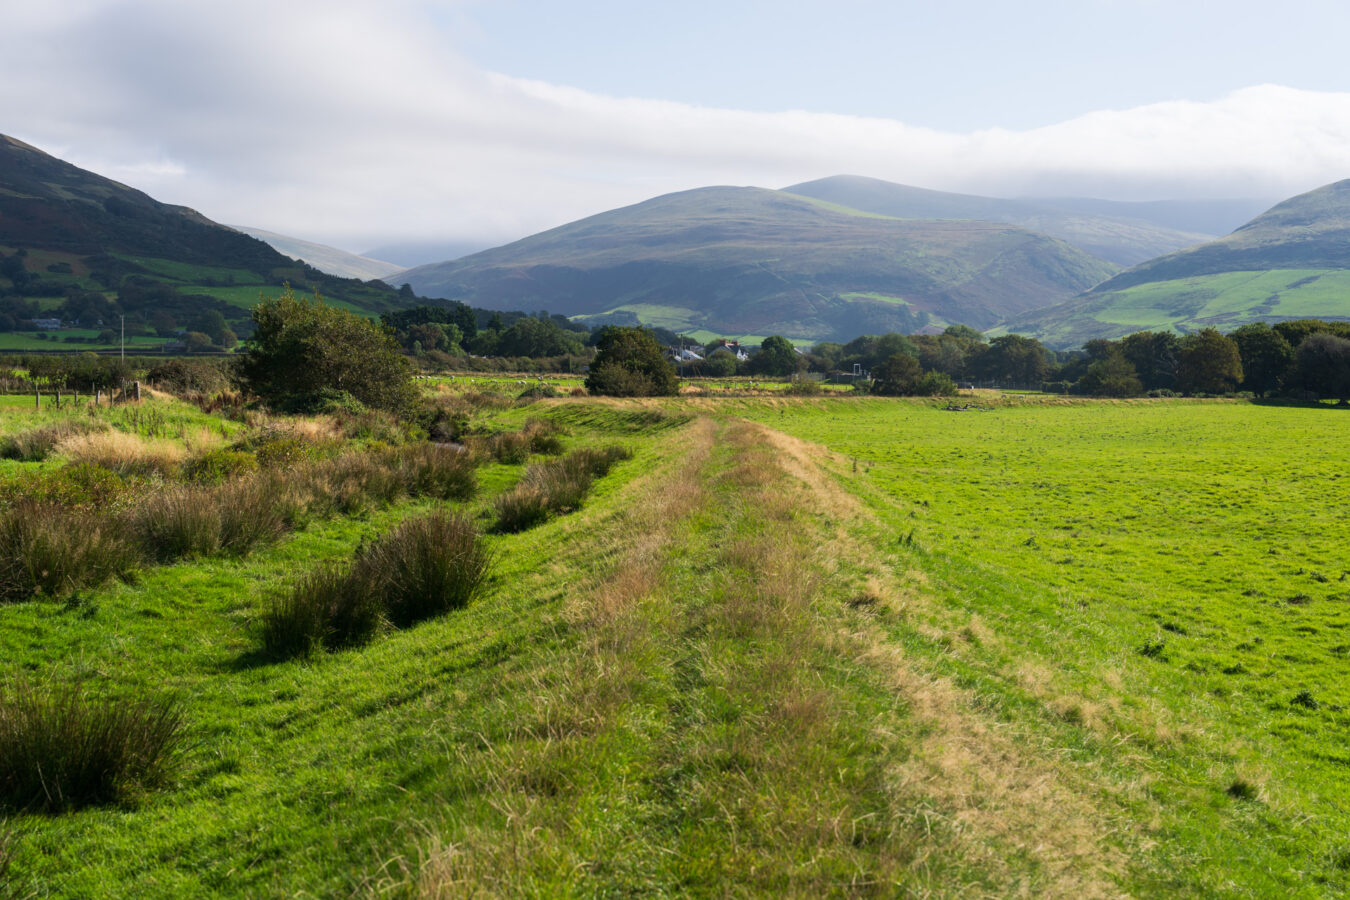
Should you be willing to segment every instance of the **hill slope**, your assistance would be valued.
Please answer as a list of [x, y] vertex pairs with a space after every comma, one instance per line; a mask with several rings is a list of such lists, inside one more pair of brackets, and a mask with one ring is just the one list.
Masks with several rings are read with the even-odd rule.
[[1155, 259], [1118, 274], [1080, 297], [1009, 320], [1007, 330], [1039, 335], [1058, 345], [1071, 345], [1092, 337], [1114, 337], [1142, 329], [1171, 328], [1183, 331], [1212, 326], [1227, 330], [1251, 321], [1276, 321], [1301, 318], [1350, 318], [1350, 179], [1285, 200], [1226, 237]]
[[142, 192], [64, 162], [18, 140], [0, 134], [0, 253], [6, 256], [0, 276], [0, 293], [9, 319], [23, 320], [39, 309], [46, 315], [97, 323], [125, 314], [129, 333], [139, 335], [152, 318], [184, 326], [205, 311], [217, 310], [238, 330], [247, 329], [249, 311], [263, 293], [277, 294], [287, 282], [298, 290], [317, 290], [332, 302], [368, 314], [402, 306], [404, 302], [389, 285], [336, 278], [284, 256], [264, 242], [213, 222], [194, 210], [158, 202]]
[[932, 320], [988, 327], [1004, 317], [1083, 290], [1111, 274], [1113, 267], [1055, 239], [1011, 226], [986, 222], [901, 220], [838, 207], [782, 192], [750, 187], [712, 187], [668, 195], [604, 213], [453, 262], [415, 268], [397, 276], [423, 295], [444, 297], [491, 309], [539, 309], [585, 316], [629, 316], [674, 329], [731, 334], [782, 334], [809, 339], [852, 337], [860, 333], [917, 328]]
[[236, 230], [263, 241], [280, 253], [293, 259], [304, 262], [322, 272], [338, 277], [365, 280], [380, 279], [406, 268], [399, 264], [352, 253], [329, 246], [300, 239], [257, 228], [241, 226], [229, 226]]
[[[1265, 207], [1257, 201], [1127, 203], [1087, 199], [1000, 199], [927, 190], [864, 177], [841, 175], [787, 187], [784, 191], [883, 215], [902, 218], [983, 220], [1011, 224], [1056, 237], [1086, 252], [1119, 265], [1131, 265], [1189, 246], [1231, 229]], [[1219, 230], [1208, 232], [1196, 231], [1198, 226], [1219, 226]]]

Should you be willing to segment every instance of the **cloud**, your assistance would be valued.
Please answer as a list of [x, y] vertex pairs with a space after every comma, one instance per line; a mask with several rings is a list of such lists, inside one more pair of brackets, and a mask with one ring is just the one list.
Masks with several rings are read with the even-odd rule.
[[599, 94], [481, 71], [457, 56], [436, 8], [409, 0], [380, 7], [352, 0], [217, 3], [174, 0], [79, 0], [20, 15], [0, 35], [0, 106], [10, 115], [2, 130], [71, 161], [222, 221], [247, 224], [360, 250], [391, 239], [504, 240], [661, 193], [711, 184], [779, 185], [846, 172], [933, 188], [1010, 196], [1029, 193], [1149, 199], [1178, 196], [1284, 196], [1350, 176], [1350, 94], [1309, 92], [1269, 85], [1246, 88], [1210, 102], [1175, 102], [1088, 114], [1039, 130], [948, 133], [890, 120], [792, 111], [758, 113]]

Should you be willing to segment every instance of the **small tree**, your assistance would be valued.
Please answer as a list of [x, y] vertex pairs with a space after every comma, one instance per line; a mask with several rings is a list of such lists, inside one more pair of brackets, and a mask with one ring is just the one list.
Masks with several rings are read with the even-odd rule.
[[278, 408], [313, 409], [327, 396], [347, 394], [368, 406], [397, 412], [406, 409], [416, 397], [410, 365], [387, 330], [378, 324], [348, 311], [325, 305], [317, 295], [312, 300], [294, 295], [289, 286], [279, 298], [264, 300], [253, 309], [254, 330], [236, 373], [241, 386]]
[[600, 395], [621, 396], [668, 396], [677, 393], [677, 382], [674, 370], [654, 336], [642, 328], [613, 326], [604, 329], [596, 345], [597, 352], [584, 385], [589, 393]]
[[797, 353], [791, 342], [784, 337], [775, 335], [765, 339], [761, 345], [760, 349], [749, 362], [748, 368], [755, 375], [786, 376], [794, 374], [805, 367], [805, 362]]

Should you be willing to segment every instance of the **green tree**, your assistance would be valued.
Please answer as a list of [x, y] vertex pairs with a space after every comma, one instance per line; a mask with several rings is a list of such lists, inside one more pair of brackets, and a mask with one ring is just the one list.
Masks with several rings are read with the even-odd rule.
[[1136, 396], [1143, 393], [1143, 386], [1132, 363], [1127, 360], [1117, 345], [1112, 344], [1101, 351], [1099, 358], [1089, 366], [1076, 385], [1077, 392], [1093, 396], [1123, 397]]
[[1229, 336], [1238, 346], [1244, 376], [1243, 387], [1260, 397], [1278, 391], [1292, 364], [1294, 351], [1284, 336], [1263, 322], [1246, 324], [1232, 332]]
[[992, 339], [978, 361], [980, 375], [1002, 382], [1028, 386], [1036, 386], [1043, 382], [1050, 369], [1050, 361], [1045, 349], [1038, 340], [1015, 334], [1009, 334]]
[[1135, 368], [1145, 390], [1170, 390], [1176, 387], [1177, 363], [1180, 341], [1176, 334], [1168, 331], [1159, 332], [1143, 331], [1128, 335], [1120, 342], [1123, 355]]
[[298, 297], [288, 288], [280, 297], [261, 301], [253, 310], [254, 329], [238, 368], [239, 384], [275, 407], [313, 410], [329, 396], [347, 394], [368, 406], [398, 412], [410, 407], [416, 396], [410, 364], [389, 332], [377, 323], [342, 309], [325, 305], [320, 297]]
[[760, 349], [749, 361], [748, 369], [752, 374], [774, 376], [788, 376], [800, 371], [804, 363], [792, 344], [784, 337], [776, 335], [765, 339], [761, 345]]
[[1179, 344], [1177, 358], [1177, 386], [1186, 393], [1200, 393], [1220, 394], [1233, 392], [1243, 380], [1243, 371], [1237, 343], [1211, 327], [1184, 337]]
[[1299, 346], [1295, 358], [1295, 378], [1303, 388], [1324, 396], [1336, 397], [1343, 402], [1350, 401], [1350, 340], [1327, 333], [1314, 333], [1305, 338]]
[[597, 352], [584, 385], [591, 394], [617, 396], [673, 396], [677, 390], [676, 375], [662, 348], [653, 335], [644, 329], [635, 327], [611, 326], [603, 329], [596, 346]]
[[918, 394], [923, 378], [923, 373], [919, 362], [915, 357], [902, 353], [897, 353], [892, 355], [884, 362], [873, 369], [872, 374], [873, 378], [872, 391], [877, 394], [891, 396], [912, 396]]

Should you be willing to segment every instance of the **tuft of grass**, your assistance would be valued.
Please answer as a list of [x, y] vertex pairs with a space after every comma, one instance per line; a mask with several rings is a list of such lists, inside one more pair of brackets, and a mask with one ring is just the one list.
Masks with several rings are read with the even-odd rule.
[[90, 699], [75, 685], [38, 691], [21, 682], [10, 694], [0, 699], [0, 803], [13, 809], [55, 812], [71, 808], [131, 801], [139, 792], [166, 784], [185, 746], [184, 707], [172, 696], [149, 696], [134, 700]]
[[369, 586], [382, 600], [387, 618], [395, 626], [400, 628], [465, 607], [483, 588], [493, 557], [470, 519], [462, 515], [439, 512], [432, 515], [411, 519], [369, 546], [358, 558], [351, 573], [356, 583]]
[[374, 637], [386, 623], [402, 628], [465, 606], [484, 588], [493, 557], [471, 520], [463, 515], [440, 512], [406, 521], [395, 530], [360, 550], [350, 568], [327, 563], [309, 574], [289, 592], [275, 598], [262, 616], [262, 640], [265, 653], [276, 658], [307, 657], [321, 649], [333, 650], [362, 645]]
[[210, 495], [219, 520], [219, 549], [236, 556], [244, 556], [261, 546], [278, 539], [287, 527], [284, 505], [284, 491], [279, 489], [278, 480], [263, 474], [218, 486]]
[[0, 602], [18, 602], [42, 595], [59, 599], [85, 588], [98, 586], [112, 577], [126, 577], [135, 569], [138, 559], [136, 548], [110, 521], [84, 512], [67, 510], [55, 505], [23, 501], [0, 515]]
[[221, 518], [215, 504], [208, 502], [202, 491], [182, 487], [171, 487], [154, 494], [132, 509], [125, 518], [128, 530], [148, 557], [160, 563], [165, 563], [180, 559], [208, 556], [218, 552], [221, 546]]
[[504, 532], [519, 532], [542, 522], [551, 515], [571, 511], [580, 507], [595, 478], [605, 476], [616, 462], [631, 457], [631, 451], [618, 445], [604, 448], [583, 448], [556, 460], [530, 466], [516, 487], [496, 498], [497, 530]]
[[384, 622], [383, 606], [371, 584], [357, 580], [347, 569], [328, 563], [312, 571], [288, 592], [275, 598], [263, 614], [261, 635], [265, 652], [276, 659], [307, 657], [321, 649], [333, 650], [365, 644], [378, 633]]
[[390, 455], [390, 465], [398, 469], [405, 489], [410, 496], [423, 496], [449, 500], [467, 500], [477, 492], [474, 462], [469, 453], [455, 447], [426, 443], [418, 443], [395, 449]]

